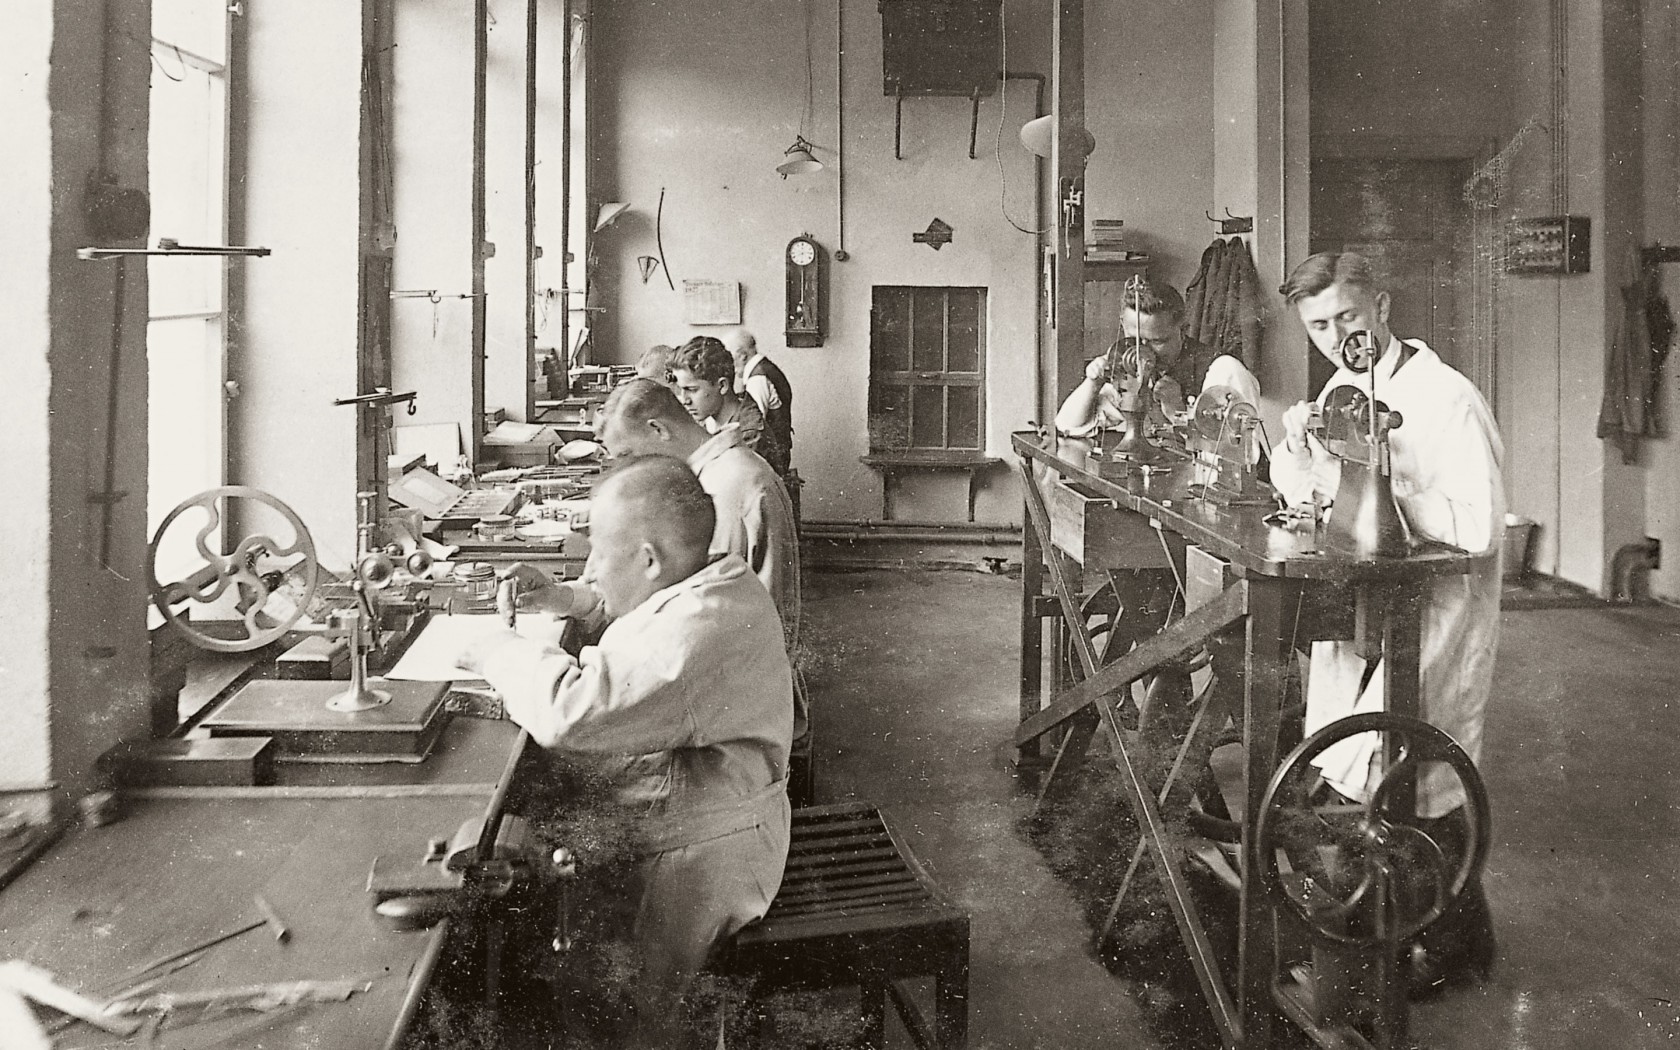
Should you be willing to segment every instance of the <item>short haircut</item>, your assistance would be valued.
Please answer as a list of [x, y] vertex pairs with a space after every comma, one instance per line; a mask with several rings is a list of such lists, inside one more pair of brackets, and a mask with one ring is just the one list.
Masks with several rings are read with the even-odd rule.
[[1181, 295], [1169, 285], [1154, 282], [1140, 275], [1125, 282], [1120, 304], [1122, 309], [1135, 309], [1138, 314], [1152, 316], [1166, 313], [1174, 322], [1182, 321], [1185, 313], [1185, 304]]
[[688, 371], [703, 381], [712, 382], [727, 380], [732, 384], [735, 377], [734, 359], [720, 340], [710, 336], [696, 336], [685, 343], [678, 351], [673, 367]]
[[619, 384], [610, 392], [600, 411], [599, 419], [602, 430], [614, 419], [621, 425], [639, 425], [653, 419], [669, 421], [692, 421], [692, 417], [669, 387], [652, 378], [637, 377]]
[[1314, 254], [1300, 263], [1292, 270], [1278, 290], [1291, 306], [1305, 298], [1317, 295], [1338, 282], [1374, 293], [1380, 289], [1368, 259], [1359, 253], [1330, 251]]
[[636, 365], [636, 375], [664, 382], [670, 382], [672, 364], [676, 355], [676, 350], [668, 345], [660, 344], [652, 347], [642, 354]]
[[685, 461], [665, 456], [639, 456], [617, 462], [600, 484], [601, 493], [615, 500], [626, 521], [634, 522], [646, 540], [653, 543], [661, 555], [697, 567], [706, 561], [716, 524], [716, 510], [712, 499]]

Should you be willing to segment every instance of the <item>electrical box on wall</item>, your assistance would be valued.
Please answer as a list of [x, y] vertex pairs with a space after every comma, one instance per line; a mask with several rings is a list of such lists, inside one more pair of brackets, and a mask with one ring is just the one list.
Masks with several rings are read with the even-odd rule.
[[883, 36], [884, 93], [888, 96], [990, 96], [996, 91], [1001, 65], [1001, 0], [880, 0]]
[[1585, 273], [1590, 270], [1590, 218], [1580, 216], [1556, 216], [1550, 217], [1510, 220], [1506, 234], [1505, 270], [1508, 274], [1549, 275], [1563, 275]]

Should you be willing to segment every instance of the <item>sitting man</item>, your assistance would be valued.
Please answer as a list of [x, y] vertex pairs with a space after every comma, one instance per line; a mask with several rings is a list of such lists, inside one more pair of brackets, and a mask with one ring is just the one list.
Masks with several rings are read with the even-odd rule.
[[[764, 460], [746, 448], [734, 427], [709, 435], [666, 390], [640, 379], [616, 387], [601, 410], [597, 435], [610, 456], [663, 455], [686, 460], [717, 505], [717, 525], [711, 549], [740, 555], [770, 591], [780, 615], [787, 652], [793, 661], [797, 652], [801, 614], [799, 545], [789, 495]], [[790, 791], [796, 805], [811, 803], [809, 711], [805, 691], [798, 686], [796, 673], [794, 736]]]
[[[1306, 259], [1279, 289], [1296, 309], [1315, 348], [1338, 367], [1318, 399], [1345, 385], [1370, 395], [1374, 375], [1378, 399], [1403, 415], [1403, 423], [1389, 435], [1393, 493], [1414, 536], [1478, 553], [1501, 550], [1503, 525], [1502, 443], [1490, 409], [1476, 387], [1421, 341], [1397, 339], [1389, 330], [1390, 296], [1377, 286], [1368, 262], [1356, 253], [1323, 252]], [[1495, 556], [1467, 575], [1438, 576], [1425, 593], [1420, 656], [1420, 716], [1454, 738], [1474, 760], [1478, 757], [1500, 626], [1501, 570]], [[1414, 953], [1414, 983], [1435, 984], [1488, 970], [1495, 952], [1491, 918], [1478, 880], [1450, 913], [1420, 936], [1422, 953]], [[1356, 652], [1352, 641], [1314, 642], [1307, 691], [1307, 733], [1354, 713], [1383, 710], [1383, 675]], [[1308, 430], [1312, 407], [1301, 401], [1285, 413], [1286, 445], [1273, 455], [1272, 482], [1292, 504], [1333, 500], [1341, 465]], [[1370, 798], [1373, 739], [1368, 733], [1344, 741], [1316, 759], [1326, 783], [1342, 794], [1362, 802]], [[1437, 767], [1419, 781], [1419, 815], [1435, 822], [1437, 840], [1462, 837], [1464, 792], [1449, 770]], [[1344, 339], [1358, 330], [1373, 335], [1381, 356], [1362, 370], [1352, 369], [1340, 354]]]
[[1108, 380], [1110, 357], [1117, 352], [1123, 353], [1116, 376], [1131, 379], [1137, 375], [1136, 347], [1146, 348], [1155, 354], [1157, 380], [1153, 389], [1157, 403], [1166, 414], [1177, 414], [1204, 389], [1220, 385], [1232, 388], [1242, 400], [1259, 407], [1259, 384], [1251, 372], [1236, 356], [1220, 354], [1185, 337], [1182, 328], [1185, 307], [1182, 297], [1171, 287], [1136, 277], [1126, 283], [1121, 314], [1121, 336], [1107, 352], [1088, 363], [1083, 380], [1064, 401], [1055, 418], [1056, 432], [1068, 437], [1088, 438], [1102, 428], [1120, 425], [1122, 393]]
[[707, 336], [692, 338], [679, 349], [673, 368], [679, 398], [689, 412], [708, 432], [715, 433], [727, 426], [737, 426], [746, 447], [762, 455], [771, 450], [767, 442], [774, 442], [774, 437], [765, 432], [764, 416], [753, 398], [736, 393], [734, 361], [720, 340]]
[[636, 376], [652, 379], [675, 392], [676, 387], [672, 364], [676, 356], [676, 349], [664, 344], [656, 344], [643, 353], [636, 363]]
[[[505, 630], [471, 646], [459, 656], [459, 665], [482, 676], [501, 693], [508, 713], [542, 747], [564, 753], [608, 774], [618, 803], [638, 816], [641, 845], [633, 936], [643, 967], [636, 995], [638, 1045], [667, 1045], [681, 1033], [681, 1000], [717, 945], [767, 910], [781, 882], [789, 845], [791, 817], [784, 784], [792, 720], [792, 684], [775, 608], [763, 586], [738, 556], [708, 554], [714, 526], [713, 502], [690, 470], [675, 458], [649, 457], [624, 463], [597, 488], [592, 512], [592, 549], [584, 577], [609, 622], [597, 645], [585, 647], [577, 658]], [[571, 606], [571, 595], [538, 592], [526, 604]]]
[[734, 362], [739, 391], [751, 396], [763, 415], [768, 436], [761, 444], [760, 453], [785, 482], [790, 468], [792, 434], [791, 417], [792, 394], [791, 387], [783, 371], [759, 350], [754, 335], [743, 327], [730, 332], [724, 342]]

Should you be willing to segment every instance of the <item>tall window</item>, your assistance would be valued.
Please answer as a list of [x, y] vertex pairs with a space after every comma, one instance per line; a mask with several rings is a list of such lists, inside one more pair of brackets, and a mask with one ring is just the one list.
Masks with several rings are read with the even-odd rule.
[[922, 449], [979, 450], [984, 447], [983, 402], [987, 290], [980, 287], [929, 287], [879, 286], [874, 289], [872, 309], [869, 427], [871, 451]]
[[[153, 257], [148, 261], [149, 297], [148, 352], [149, 374], [149, 531], [154, 533], [166, 513], [186, 496], [222, 484], [225, 475], [226, 263], [215, 257]], [[153, 0], [149, 159], [152, 238], [171, 237], [183, 244], [227, 243], [228, 55], [229, 18], [226, 0]], [[181, 551], [160, 551], [160, 562], [192, 556], [184, 540]]]

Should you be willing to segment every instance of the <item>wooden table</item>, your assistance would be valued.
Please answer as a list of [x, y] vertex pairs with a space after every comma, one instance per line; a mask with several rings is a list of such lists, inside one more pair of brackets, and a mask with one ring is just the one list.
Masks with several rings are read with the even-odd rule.
[[[1290, 660], [1297, 646], [1316, 639], [1352, 638], [1371, 656], [1381, 655], [1388, 711], [1415, 717], [1418, 708], [1420, 620], [1424, 589], [1436, 576], [1468, 573], [1475, 561], [1461, 551], [1439, 547], [1404, 558], [1363, 561], [1322, 548], [1312, 531], [1295, 531], [1265, 523], [1269, 507], [1228, 507], [1190, 496], [1192, 461], [1182, 451], [1167, 449], [1161, 468], [1143, 474], [1090, 456], [1090, 444], [1021, 432], [1013, 436], [1028, 513], [1022, 555], [1020, 725], [1012, 740], [1028, 762], [1038, 756], [1037, 745], [1050, 730], [1064, 730], [1059, 746], [1042, 775], [1041, 800], [1066, 783], [1098, 728], [1106, 729], [1125, 793], [1157, 865], [1176, 923], [1225, 1046], [1261, 1049], [1273, 1046], [1279, 1007], [1274, 999], [1275, 927], [1273, 911], [1259, 884], [1255, 824], [1269, 778], [1277, 764], [1279, 715]], [[1234, 979], [1227, 984], [1181, 870], [1180, 851], [1165, 835], [1157, 796], [1135, 766], [1111, 703], [1102, 701], [1167, 662], [1199, 648], [1214, 634], [1241, 628], [1245, 638], [1241, 683], [1244, 752], [1239, 957]], [[1103, 666], [1082, 620], [1077, 567], [1053, 547], [1048, 491], [1058, 482], [1071, 482], [1118, 513], [1117, 524], [1146, 533], [1137, 552], [1146, 566], [1169, 536], [1197, 546], [1228, 563], [1219, 596], [1158, 631], [1118, 660]], [[1060, 617], [1082, 673], [1078, 683], [1065, 682], [1060, 660], [1052, 660], [1050, 702], [1043, 690], [1043, 620]], [[1337, 1033], [1308, 1032], [1334, 1046]]]
[[[208, 951], [201, 961], [166, 977], [158, 991], [185, 992], [280, 981], [368, 979], [373, 987], [345, 1001], [305, 1005], [271, 1014], [235, 1014], [187, 1027], [163, 1029], [170, 1050], [218, 1046], [345, 1048], [396, 1047], [405, 1036], [448, 937], [448, 921], [421, 932], [395, 932], [377, 920], [366, 885], [372, 861], [379, 854], [420, 856], [429, 837], [448, 837], [468, 818], [498, 819], [526, 738], [514, 725], [457, 717], [431, 759], [414, 766], [281, 767], [288, 783], [276, 787], [151, 789], [126, 795], [123, 819], [98, 829], [74, 829], [0, 893], [0, 956], [25, 959], [55, 973], [63, 984], [102, 997], [120, 989], [124, 978], [153, 960], [259, 918], [252, 899], [260, 893], [289, 924], [292, 938], [283, 945], [260, 927]], [[143, 1034], [125, 1041], [78, 1024], [57, 1036], [56, 1047], [145, 1046]]]

